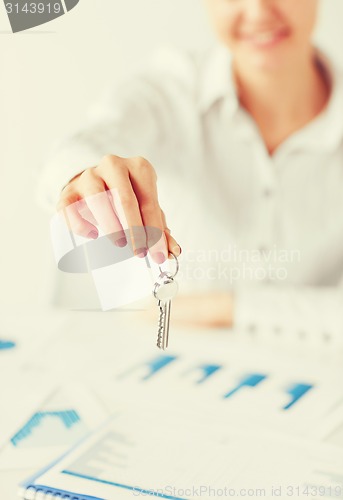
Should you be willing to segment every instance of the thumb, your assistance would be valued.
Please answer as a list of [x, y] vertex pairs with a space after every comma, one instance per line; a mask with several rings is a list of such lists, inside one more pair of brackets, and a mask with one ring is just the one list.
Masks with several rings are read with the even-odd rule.
[[[171, 234], [171, 230], [168, 228], [165, 215], [162, 209], [161, 210], [162, 220], [165, 234], [169, 251], [171, 252], [177, 257], [181, 254], [182, 250], [180, 246]], [[170, 255], [169, 258], [173, 258]]]

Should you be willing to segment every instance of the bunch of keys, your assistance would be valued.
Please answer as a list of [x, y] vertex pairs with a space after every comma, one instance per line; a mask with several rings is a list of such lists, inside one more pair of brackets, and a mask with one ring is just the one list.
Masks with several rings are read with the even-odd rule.
[[159, 308], [158, 334], [157, 339], [157, 347], [164, 350], [168, 347], [169, 330], [170, 320], [171, 302], [178, 290], [178, 285], [174, 278], [178, 272], [179, 268], [179, 264], [176, 256], [171, 252], [170, 252], [174, 259], [175, 259], [176, 267], [174, 274], [162, 271], [160, 266], [160, 274], [154, 286], [153, 293], [154, 296], [157, 300], [157, 304]]

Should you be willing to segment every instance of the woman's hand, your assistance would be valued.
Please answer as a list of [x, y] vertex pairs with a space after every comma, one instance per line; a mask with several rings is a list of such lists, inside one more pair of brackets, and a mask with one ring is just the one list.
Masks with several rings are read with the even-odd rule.
[[[173, 325], [180, 326], [197, 328], [201, 327], [206, 328], [219, 328], [232, 327], [233, 321], [233, 300], [232, 295], [228, 292], [210, 292], [206, 293], [199, 293], [183, 295], [179, 294], [173, 299], [172, 304], [171, 321]], [[157, 323], [156, 309], [152, 307], [139, 315], [149, 321]]]
[[154, 261], [159, 264], [165, 261], [171, 251], [178, 257], [182, 249], [170, 234], [170, 230], [167, 225], [164, 213], [159, 205], [157, 189], [157, 178], [155, 170], [149, 162], [143, 158], [124, 158], [113, 155], [105, 155], [97, 167], [88, 168], [72, 179], [62, 191], [57, 209], [64, 211], [72, 232], [81, 236], [96, 239], [98, 235], [98, 226], [118, 246], [124, 246], [128, 243], [124, 230], [129, 229], [130, 239], [134, 253], [139, 257], [144, 257], [149, 250]]

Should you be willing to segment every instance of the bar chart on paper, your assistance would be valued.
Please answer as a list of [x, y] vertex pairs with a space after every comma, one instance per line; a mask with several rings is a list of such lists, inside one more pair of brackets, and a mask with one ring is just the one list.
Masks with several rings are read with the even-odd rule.
[[[268, 369], [264, 372], [253, 370], [249, 371], [243, 368], [233, 370], [231, 365], [208, 363], [191, 359], [187, 362], [183, 356], [160, 354], [155, 356], [132, 363], [132, 366], [115, 377], [116, 381], [129, 381], [134, 379], [137, 383], [153, 383], [153, 380], [163, 379], [170, 382], [172, 378], [176, 381], [182, 382], [183, 387], [201, 386], [205, 387], [213, 381], [213, 390], [212, 394], [216, 394], [218, 399], [232, 400], [244, 393], [247, 399], [264, 386], [271, 386], [271, 382], [279, 376], [278, 372], [273, 373]], [[284, 404], [279, 408], [286, 411], [294, 407], [313, 390], [316, 389], [316, 384], [312, 380], [311, 376], [298, 380], [293, 376], [288, 374], [278, 388], [273, 384], [273, 390], [278, 393], [284, 400]]]
[[28, 421], [11, 439], [11, 443], [16, 447], [28, 447], [47, 446], [63, 444], [69, 445], [71, 443], [75, 442], [83, 436], [87, 430], [85, 423], [81, 420], [80, 416], [76, 410], [72, 409], [68, 409], [60, 411], [43, 411], [35, 413]]
[[51, 460], [74, 445], [96, 427], [107, 417], [107, 413], [87, 388], [80, 384], [70, 384], [70, 387], [63, 387], [53, 390], [46, 400], [42, 401], [40, 407], [35, 411], [26, 417], [25, 421], [13, 433], [8, 442], [0, 452], [0, 469], [19, 468], [28, 463], [38, 468], [44, 465], [47, 461]]
[[16, 346], [15, 342], [8, 340], [6, 340], [0, 339], [0, 351], [4, 351], [8, 349], [12, 349]]
[[250, 350], [237, 346], [229, 346], [227, 356], [223, 357], [221, 350], [198, 349], [198, 354], [188, 350], [177, 352], [151, 354], [135, 353], [125, 357], [122, 364], [117, 363], [115, 368], [108, 362], [103, 363], [103, 378], [116, 385], [117, 389], [113, 393], [130, 393], [132, 399], [150, 400], [175, 404], [182, 404], [176, 400], [182, 398], [185, 405], [191, 400], [193, 405], [204, 406], [204, 410], [213, 410], [226, 419], [236, 419], [249, 425], [263, 426], [298, 436], [312, 435], [323, 419], [342, 401], [343, 394], [339, 382], [339, 373], [331, 366], [326, 368], [302, 359], [297, 363], [296, 359], [285, 356], [261, 355], [255, 349]]
[[[247, 432], [223, 422], [211, 427], [197, 418], [197, 413], [185, 412], [181, 409], [169, 409], [168, 415], [157, 407], [139, 411], [139, 420], [135, 411], [130, 410], [118, 415], [65, 456], [37, 479], [37, 488], [55, 489], [61, 494], [69, 492], [110, 500], [135, 496], [149, 496], [178, 500], [198, 498], [200, 486], [211, 485], [212, 495], [203, 492], [203, 498], [211, 498], [215, 487], [218, 491], [230, 485], [231, 492], [245, 491], [263, 487], [264, 498], [271, 498], [274, 485], [279, 485], [283, 492], [282, 499], [290, 495], [290, 485], [294, 484], [297, 498], [308, 498], [309, 494], [313, 498], [342, 498], [343, 488], [342, 478], [343, 450], [313, 441], [288, 437], [268, 432]], [[321, 494], [313, 494], [320, 489]]]

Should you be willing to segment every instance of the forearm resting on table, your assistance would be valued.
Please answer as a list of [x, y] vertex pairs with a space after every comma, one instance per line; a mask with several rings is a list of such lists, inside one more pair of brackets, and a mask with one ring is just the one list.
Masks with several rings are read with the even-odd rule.
[[[229, 292], [208, 292], [204, 293], [180, 294], [175, 297], [172, 302], [172, 320], [174, 325], [201, 328], [230, 328], [233, 324], [233, 295]], [[156, 312], [154, 308], [150, 308], [144, 312], [143, 317], [149, 321], [156, 321]]]
[[[258, 285], [240, 287], [231, 292], [208, 292], [204, 293], [180, 294], [173, 299], [172, 310], [172, 320], [174, 324], [190, 327], [219, 328], [229, 328], [234, 327], [239, 330], [258, 335], [268, 333], [273, 333], [278, 336], [287, 336], [288, 339], [305, 340], [343, 345], [343, 316], [342, 307], [343, 291], [341, 287], [317, 287], [295, 286]], [[142, 316], [151, 321], [156, 321], [156, 312], [154, 308], [149, 308]]]

